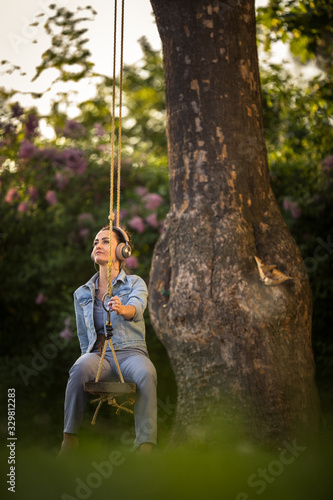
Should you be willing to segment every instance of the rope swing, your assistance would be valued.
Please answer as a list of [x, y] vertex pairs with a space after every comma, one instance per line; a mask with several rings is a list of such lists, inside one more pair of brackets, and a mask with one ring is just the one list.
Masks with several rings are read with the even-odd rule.
[[[112, 298], [112, 258], [111, 251], [112, 247], [111, 243], [114, 236], [113, 232], [114, 210], [114, 188], [115, 166], [115, 119], [116, 97], [116, 67], [117, 45], [117, 0], [114, 0], [114, 36], [113, 59], [113, 80], [112, 105], [111, 157], [110, 170], [110, 196], [109, 217], [109, 258], [107, 270], [107, 291], [102, 300], [103, 307], [107, 313], [105, 341], [101, 355], [97, 373], [94, 381], [85, 383], [85, 390], [100, 397], [90, 402], [92, 403], [99, 402], [91, 423], [94, 425], [101, 406], [104, 401], [117, 408], [116, 415], [122, 410], [132, 413], [134, 412], [127, 408], [125, 404], [134, 404], [134, 397], [136, 390], [136, 385], [132, 383], [125, 383], [112, 342], [112, 331], [111, 314], [110, 307], [106, 307], [104, 304], [106, 297]], [[121, 19], [120, 64], [119, 97], [119, 116], [118, 139], [117, 172], [116, 224], [119, 228], [120, 200], [121, 164], [121, 141], [122, 119], [123, 65], [124, 25], [124, 0], [121, 1]], [[120, 382], [99, 382], [100, 375], [108, 343], [109, 344], [118, 373]], [[128, 401], [119, 405], [114, 397], [128, 395]]]

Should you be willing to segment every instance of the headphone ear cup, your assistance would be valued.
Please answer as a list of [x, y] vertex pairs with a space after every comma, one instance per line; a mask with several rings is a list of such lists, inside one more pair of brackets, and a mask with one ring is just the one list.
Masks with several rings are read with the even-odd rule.
[[115, 251], [116, 257], [119, 261], [123, 261], [125, 260], [123, 256], [123, 252], [122, 252], [125, 246], [125, 243], [119, 243], [116, 248], [116, 253]]
[[131, 249], [129, 245], [127, 243], [124, 248], [122, 250], [122, 254], [124, 258], [125, 259], [129, 258], [131, 255]]
[[131, 255], [131, 250], [128, 244], [123, 243], [119, 243], [116, 248], [116, 257], [119, 261], [123, 261], [130, 257]]

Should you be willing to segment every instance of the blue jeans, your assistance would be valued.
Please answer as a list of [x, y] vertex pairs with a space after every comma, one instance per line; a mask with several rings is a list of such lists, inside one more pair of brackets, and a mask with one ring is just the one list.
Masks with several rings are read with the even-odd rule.
[[[156, 390], [157, 378], [155, 368], [148, 356], [147, 352], [142, 348], [129, 347], [117, 351], [117, 358], [125, 381], [135, 383], [137, 387], [134, 410], [136, 438], [133, 446], [137, 447], [144, 443], [156, 444], [157, 438], [157, 399]], [[77, 434], [82, 421], [89, 394], [84, 389], [84, 383], [95, 379], [101, 357], [94, 352], [82, 355], [69, 370], [69, 378], [66, 389], [64, 410], [64, 433]], [[100, 378], [102, 380], [118, 374], [117, 369], [111, 351], [107, 350], [103, 363]]]

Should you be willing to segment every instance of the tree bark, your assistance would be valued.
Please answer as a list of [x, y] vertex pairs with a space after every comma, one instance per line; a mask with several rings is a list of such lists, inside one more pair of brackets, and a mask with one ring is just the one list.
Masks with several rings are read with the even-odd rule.
[[[227, 420], [244, 413], [251, 435], [263, 441], [279, 442], [283, 439], [294, 438], [300, 429], [318, 427], [319, 403], [314, 380], [314, 364], [311, 343], [311, 326], [312, 304], [310, 288], [300, 252], [282, 217], [270, 185], [263, 125], [257, 50], [254, 0], [151, 0], [162, 42], [166, 89], [167, 127], [170, 183], [170, 209], [163, 232], [155, 248], [149, 284], [149, 310], [156, 333], [167, 349], [177, 381], [178, 397], [173, 436], [190, 438], [215, 408]], [[294, 278], [277, 286], [268, 286], [261, 281], [254, 256], [258, 256], [265, 264], [275, 264], [280, 271]]]

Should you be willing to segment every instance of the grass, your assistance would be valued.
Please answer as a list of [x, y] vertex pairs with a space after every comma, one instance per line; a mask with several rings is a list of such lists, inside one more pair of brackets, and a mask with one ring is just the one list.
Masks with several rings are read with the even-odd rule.
[[328, 500], [332, 495], [332, 436], [327, 434], [311, 445], [303, 446], [296, 441], [282, 444], [280, 449], [273, 451], [264, 450], [243, 439], [237, 439], [231, 432], [230, 439], [225, 438], [218, 444], [212, 445], [202, 442], [192, 446], [180, 446], [159, 448], [150, 455], [140, 455], [119, 441], [110, 441], [101, 435], [86, 433], [81, 440], [79, 452], [61, 459], [57, 459], [57, 448], [44, 449], [17, 442], [16, 449], [16, 490], [14, 495], [8, 491], [4, 479], [9, 469], [7, 462], [8, 451], [2, 447], [1, 454], [2, 461], [1, 498], [14, 498], [18, 500], [74, 500], [99, 499], [132, 500], [252, 500], [256, 499], [283, 500]]

